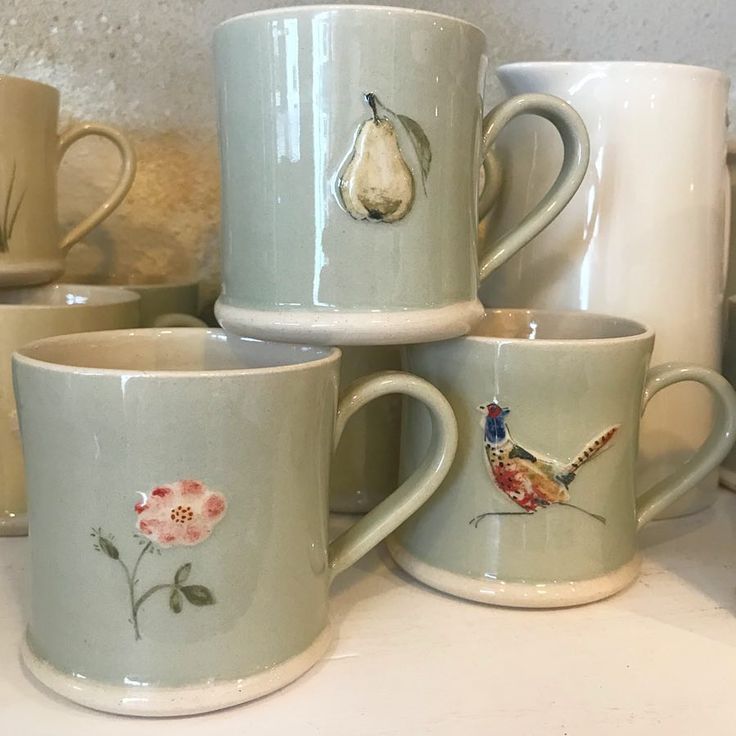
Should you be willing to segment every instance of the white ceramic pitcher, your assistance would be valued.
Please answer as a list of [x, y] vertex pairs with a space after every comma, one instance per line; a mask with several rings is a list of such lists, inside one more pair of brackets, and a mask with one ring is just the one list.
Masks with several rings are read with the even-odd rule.
[[[593, 310], [630, 317], [654, 326], [656, 336], [654, 363], [683, 360], [719, 369], [727, 223], [726, 120], [729, 79], [717, 70], [673, 64], [628, 62], [554, 63], [513, 63], [497, 70], [507, 94], [548, 93], [565, 99], [580, 113], [589, 131], [591, 146], [590, 166], [582, 185], [563, 213], [536, 238], [536, 245], [517, 254], [485, 283], [480, 296], [490, 306]], [[505, 183], [488, 232], [492, 239], [510, 227], [544, 192], [558, 171], [562, 153], [554, 132], [542, 121], [526, 117], [505, 131], [495, 146], [505, 171]], [[701, 445], [711, 421], [712, 408], [708, 397], [696, 387], [682, 385], [651, 404], [641, 429], [641, 487], [648, 487]], [[718, 483], [715, 473], [671, 509], [671, 516], [696, 511], [712, 503]]]

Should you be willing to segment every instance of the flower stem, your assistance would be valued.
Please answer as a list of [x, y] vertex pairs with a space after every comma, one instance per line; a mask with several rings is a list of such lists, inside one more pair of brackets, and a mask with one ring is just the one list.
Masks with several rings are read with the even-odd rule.
[[160, 584], [152, 587], [138, 598], [133, 605], [133, 617], [137, 631], [137, 614], [139, 609], [143, 603], [155, 593], [160, 590], [173, 588], [174, 584]]

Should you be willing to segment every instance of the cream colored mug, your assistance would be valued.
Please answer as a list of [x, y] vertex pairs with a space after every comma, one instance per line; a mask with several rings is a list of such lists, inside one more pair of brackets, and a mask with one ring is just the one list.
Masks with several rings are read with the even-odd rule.
[[[65, 253], [118, 207], [129, 190], [135, 176], [136, 158], [131, 144], [121, 132], [109, 126], [92, 122], [76, 123], [57, 134], [60, 92], [54, 87], [25, 79], [0, 75], [0, 287], [40, 284], [54, 280], [63, 273]], [[118, 148], [122, 164], [115, 188], [97, 209], [64, 235], [60, 235], [57, 214], [57, 168], [63, 156], [73, 143], [90, 134], [109, 139]]]

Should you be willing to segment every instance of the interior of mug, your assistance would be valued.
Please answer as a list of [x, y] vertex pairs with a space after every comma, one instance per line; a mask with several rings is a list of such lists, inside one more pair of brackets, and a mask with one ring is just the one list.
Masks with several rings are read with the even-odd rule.
[[62, 307], [80, 305], [96, 306], [107, 304], [116, 304], [134, 301], [138, 300], [138, 295], [115, 287], [93, 286], [69, 284], [54, 284], [36, 287], [0, 290], [0, 305], [30, 307]]
[[145, 372], [224, 371], [280, 368], [337, 359], [339, 351], [334, 348], [270, 342], [235, 336], [216, 329], [194, 328], [158, 329], [145, 329], [92, 332], [50, 338], [30, 343], [18, 351], [18, 355], [61, 368], [70, 367], [104, 371]]
[[483, 319], [470, 334], [479, 337], [531, 340], [589, 340], [616, 339], [640, 336], [646, 334], [648, 330], [644, 325], [628, 319], [585, 312], [576, 312], [510, 309], [487, 310]]

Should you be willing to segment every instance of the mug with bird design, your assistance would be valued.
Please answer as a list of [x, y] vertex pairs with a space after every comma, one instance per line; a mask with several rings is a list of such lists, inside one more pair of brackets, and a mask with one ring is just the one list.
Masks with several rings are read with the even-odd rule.
[[[398, 564], [417, 579], [445, 592], [486, 603], [523, 607], [554, 607], [586, 603], [614, 594], [635, 580], [641, 563], [635, 536], [640, 528], [720, 464], [733, 444], [736, 430], [736, 393], [716, 372], [695, 365], [667, 364], [649, 369], [655, 334], [643, 325], [630, 320], [581, 312], [548, 312], [532, 310], [490, 310], [471, 336], [405, 348], [405, 368], [435, 384], [449, 399], [459, 423], [459, 446], [455, 463], [436, 495], [389, 539], [388, 547]], [[637, 497], [636, 470], [640, 418], [644, 407], [659, 390], [682, 381], [696, 381], [709, 389], [719, 410], [708, 439], [688, 463]], [[403, 474], [416, 466], [431, 435], [431, 420], [421, 407], [410, 401], [404, 408], [401, 465]]]

